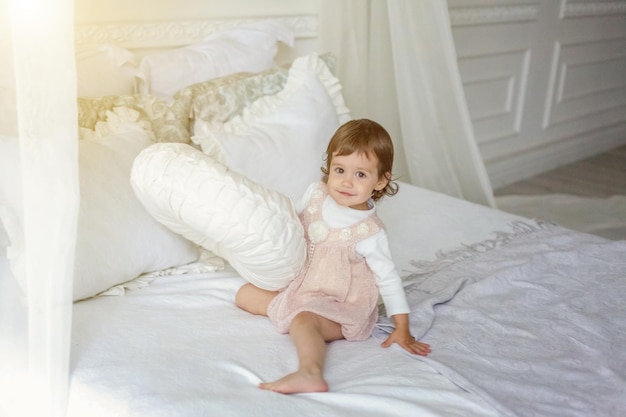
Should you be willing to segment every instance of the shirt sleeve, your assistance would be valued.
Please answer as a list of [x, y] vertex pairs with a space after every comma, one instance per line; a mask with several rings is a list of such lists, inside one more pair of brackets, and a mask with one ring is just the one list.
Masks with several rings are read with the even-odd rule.
[[400, 314], [408, 314], [410, 310], [403, 287], [401, 278], [393, 261], [389, 247], [387, 235], [383, 229], [380, 232], [358, 243], [356, 247], [357, 253], [364, 257], [368, 265], [375, 275], [380, 294], [382, 298], [389, 316]]

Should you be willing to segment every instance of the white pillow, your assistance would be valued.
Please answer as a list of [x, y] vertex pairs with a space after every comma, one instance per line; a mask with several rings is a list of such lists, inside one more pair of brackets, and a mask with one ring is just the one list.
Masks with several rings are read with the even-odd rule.
[[303, 229], [292, 203], [286, 196], [263, 187], [229, 169], [211, 157], [189, 145], [176, 143], [158, 143], [141, 152], [135, 160], [131, 174], [131, 183], [139, 199], [154, 217], [169, 228], [228, 261], [242, 277], [257, 286], [269, 290], [277, 290], [287, 285], [297, 274], [304, 264], [306, 257], [306, 245]]
[[[78, 300], [95, 295], [113, 286], [133, 279], [143, 273], [189, 263], [199, 259], [197, 246], [159, 224], [147, 213], [135, 196], [130, 186], [129, 177], [132, 163], [137, 154], [152, 143], [150, 134], [137, 126], [124, 132], [119, 131], [101, 140], [81, 140], [79, 144], [80, 200], [73, 291], [73, 299]], [[22, 283], [24, 274], [23, 255], [23, 218], [18, 141], [14, 138], [0, 138], [0, 218], [6, 227], [10, 243], [7, 253], [14, 276]]]
[[291, 28], [276, 19], [258, 22], [252, 22], [246, 25], [212, 34], [201, 42], [192, 45], [147, 55], [142, 58], [137, 74], [139, 92], [146, 94], [152, 94], [162, 98], [170, 98], [181, 89], [195, 83], [240, 72], [258, 72], [270, 68], [278, 51], [278, 40], [292, 46], [294, 41], [294, 34]]
[[134, 94], [135, 90], [137, 67], [134, 54], [127, 49], [109, 44], [104, 44], [98, 46], [82, 48], [76, 51], [77, 93], [78, 97], [96, 97]]
[[229, 167], [264, 186], [285, 194], [294, 200], [298, 200], [310, 184], [321, 179], [320, 169], [328, 142], [338, 127], [350, 119], [349, 110], [345, 107], [340, 84], [316, 53], [295, 59], [291, 67], [285, 87], [275, 95], [262, 97], [243, 110], [242, 116], [237, 116], [219, 127], [199, 120], [195, 121], [193, 141], [206, 152], [217, 152]]

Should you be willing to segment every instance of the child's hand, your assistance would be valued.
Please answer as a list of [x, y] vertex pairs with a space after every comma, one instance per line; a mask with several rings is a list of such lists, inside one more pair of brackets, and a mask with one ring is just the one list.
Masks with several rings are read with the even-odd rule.
[[404, 349], [410, 353], [419, 355], [423, 356], [427, 356], [431, 351], [430, 345], [428, 344], [417, 341], [409, 332], [402, 331], [397, 329], [395, 329], [389, 336], [381, 345], [382, 347], [386, 348], [390, 346], [394, 343], [396, 343]]
[[423, 356], [427, 356], [431, 351], [430, 345], [418, 341], [410, 334], [409, 318], [408, 314], [398, 314], [392, 316], [395, 324], [395, 329], [381, 345], [382, 347], [386, 348], [390, 346], [394, 343], [396, 343], [410, 353]]

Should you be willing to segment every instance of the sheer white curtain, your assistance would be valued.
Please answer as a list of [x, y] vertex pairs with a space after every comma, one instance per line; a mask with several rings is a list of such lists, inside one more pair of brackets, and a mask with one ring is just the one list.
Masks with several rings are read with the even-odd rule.
[[0, 0], [1, 70], [0, 97], [3, 116], [0, 120], [0, 134], [19, 137], [21, 172], [14, 173], [16, 182], [21, 176], [23, 203], [24, 275], [13, 278], [4, 267], [0, 279], [0, 357], [0, 414], [10, 416], [64, 416], [68, 386], [74, 254], [79, 200], [78, 195], [76, 80], [74, 65], [73, 32], [73, 0]]
[[343, 84], [346, 101], [354, 117], [370, 117], [382, 123], [395, 139], [398, 153], [405, 158], [396, 158], [396, 170], [403, 180], [427, 188], [481, 204], [495, 206], [492, 189], [474, 137], [458, 69], [446, 2], [441, 0], [345, 0], [339, 1], [321, 0], [320, 49], [332, 51], [338, 58], [337, 73]]

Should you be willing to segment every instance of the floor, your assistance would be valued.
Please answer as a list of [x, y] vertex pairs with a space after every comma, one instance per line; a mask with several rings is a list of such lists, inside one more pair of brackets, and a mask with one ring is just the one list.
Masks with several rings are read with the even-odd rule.
[[512, 195], [533, 195], [557, 193], [563, 193], [589, 197], [607, 197], [617, 194], [626, 195], [626, 145], [598, 155], [556, 169], [537, 176], [498, 189], [493, 193], [497, 196]]
[[552, 222], [571, 229], [593, 234], [613, 240], [626, 240], [626, 145], [604, 153], [495, 190], [496, 203], [499, 209], [529, 218], [536, 218]]

